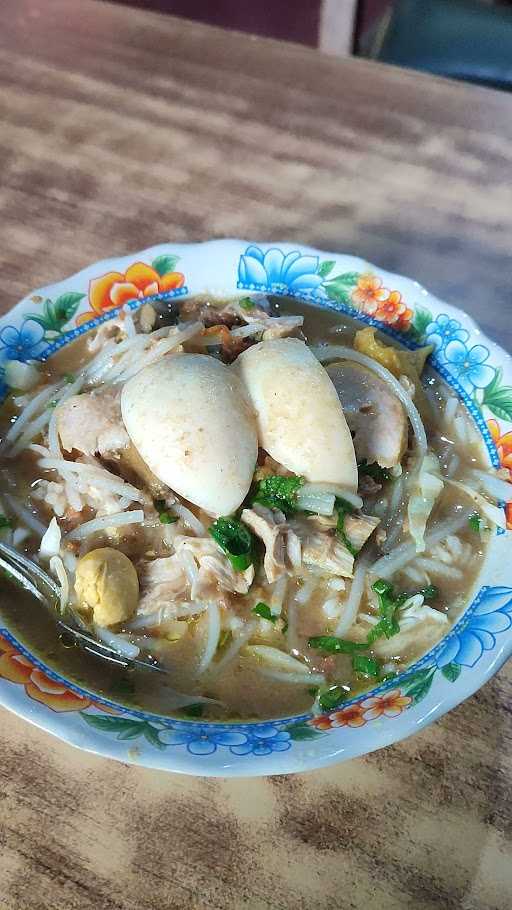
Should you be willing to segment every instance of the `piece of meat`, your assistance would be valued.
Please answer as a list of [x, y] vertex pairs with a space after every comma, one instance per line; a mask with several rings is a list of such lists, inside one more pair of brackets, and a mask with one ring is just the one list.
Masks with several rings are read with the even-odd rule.
[[179, 535], [174, 538], [174, 544], [178, 558], [183, 559], [183, 550], [192, 557], [196, 567], [195, 576], [192, 582], [190, 595], [192, 600], [198, 599], [202, 600], [218, 596], [219, 590], [231, 593], [243, 594], [247, 593], [254, 579], [254, 566], [250, 566], [243, 572], [236, 572], [228, 559], [213, 540], [206, 538], [196, 538]]
[[369, 464], [377, 462], [380, 466], [389, 468], [399, 465], [407, 444], [407, 419], [400, 401], [388, 389], [383, 381], [365, 368], [353, 363], [345, 361], [331, 364], [327, 367], [327, 371], [334, 385], [340, 399], [348, 425], [352, 433], [357, 460], [365, 460]]
[[58, 432], [63, 449], [68, 452], [74, 451], [93, 456], [97, 454], [106, 457], [117, 459], [121, 451], [129, 445], [129, 438], [122, 422], [120, 404], [120, 395], [116, 390], [105, 388], [73, 396], [58, 406], [56, 410]]
[[301, 555], [301, 546], [299, 538], [286, 522], [284, 515], [279, 512], [271, 510], [259, 505], [254, 505], [252, 509], [246, 509], [242, 512], [241, 519], [263, 542], [265, 547], [264, 568], [268, 583], [272, 583], [285, 573], [290, 573], [300, 568], [302, 560]]
[[153, 560], [139, 564], [138, 571], [141, 590], [141, 595], [138, 608], [138, 614], [149, 614], [162, 607], [167, 606], [175, 600], [182, 600], [188, 596], [189, 582], [182, 563], [178, 556], [175, 554], [171, 556]]
[[354, 558], [344, 544], [332, 533], [317, 532], [309, 535], [302, 541], [302, 558], [304, 563], [330, 575], [352, 578], [353, 574]]
[[358, 551], [362, 548], [380, 522], [379, 518], [362, 514], [356, 514], [352, 515], [346, 515], [344, 521], [344, 531], [350, 543]]
[[298, 330], [302, 327], [304, 319], [302, 316], [283, 316], [279, 317], [267, 317], [265, 324], [265, 328], [263, 332], [262, 339], [264, 341], [296, 335]]

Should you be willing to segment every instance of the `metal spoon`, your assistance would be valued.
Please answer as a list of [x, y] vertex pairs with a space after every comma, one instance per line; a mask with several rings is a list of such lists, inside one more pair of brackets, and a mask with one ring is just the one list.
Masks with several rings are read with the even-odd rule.
[[36, 563], [21, 554], [8, 544], [0, 542], [0, 570], [28, 591], [50, 611], [59, 628], [71, 636], [78, 646], [100, 658], [108, 660], [126, 668], [135, 668], [148, 669], [165, 673], [165, 668], [154, 658], [148, 655], [138, 658], [128, 658], [96, 639], [90, 634], [80, 618], [68, 607], [66, 611], [67, 622], [60, 615], [60, 596], [58, 587], [52, 578]]

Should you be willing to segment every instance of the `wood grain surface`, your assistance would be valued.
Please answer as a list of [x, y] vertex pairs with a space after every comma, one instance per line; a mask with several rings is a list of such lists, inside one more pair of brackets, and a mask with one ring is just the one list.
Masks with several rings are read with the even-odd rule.
[[[298, 47], [249, 38], [126, 8], [81, 0], [2, 0], [0, 11], [0, 253], [3, 310], [33, 288], [57, 280], [106, 255], [123, 254], [162, 241], [189, 241], [225, 236], [295, 241], [360, 255], [384, 267], [415, 277], [437, 294], [475, 314], [489, 334], [511, 347], [512, 99], [508, 96], [356, 60], [338, 61]], [[505, 668], [479, 693], [421, 734], [377, 754], [320, 772], [256, 781], [193, 780], [126, 766], [76, 751], [0, 710], [0, 907], [4, 910], [163, 910], [174, 908], [341, 910], [509, 910], [511, 895], [512, 673]]]

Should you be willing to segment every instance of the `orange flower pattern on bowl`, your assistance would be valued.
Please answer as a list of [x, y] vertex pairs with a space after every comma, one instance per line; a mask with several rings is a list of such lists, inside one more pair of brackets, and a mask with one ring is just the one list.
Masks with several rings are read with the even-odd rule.
[[22, 654], [4, 637], [0, 635], [0, 677], [13, 683], [23, 685], [28, 696], [34, 700], [43, 703], [55, 712], [78, 711], [88, 707], [93, 703], [91, 699], [74, 692], [60, 682], [53, 680], [40, 670], [26, 657]]
[[384, 715], [386, 717], [397, 717], [413, 702], [410, 696], [403, 695], [399, 689], [394, 689], [380, 696], [374, 696], [366, 699], [360, 704], [366, 720], [374, 720]]
[[172, 271], [161, 274], [153, 267], [142, 262], [136, 262], [127, 269], [125, 273], [112, 271], [89, 281], [88, 298], [91, 309], [79, 315], [76, 320], [76, 325], [81, 325], [111, 310], [121, 307], [129, 301], [139, 299], [179, 288], [184, 285], [185, 277], [181, 272]]
[[[508, 481], [512, 483], [512, 429], [503, 433], [497, 420], [490, 419], [486, 422], [496, 447], [501, 467], [507, 469], [509, 476]], [[512, 530], [512, 486], [511, 488], [511, 500], [506, 503], [505, 508], [507, 530]]]

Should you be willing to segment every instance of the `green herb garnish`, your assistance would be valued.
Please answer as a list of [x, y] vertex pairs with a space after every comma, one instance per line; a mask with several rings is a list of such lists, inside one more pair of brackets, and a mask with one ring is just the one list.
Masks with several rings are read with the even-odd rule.
[[168, 512], [160, 512], [159, 515], [159, 519], [162, 524], [170, 524], [174, 523], [178, 521], [178, 517]]
[[240, 307], [244, 310], [249, 310], [254, 309], [255, 305], [255, 304], [251, 299], [250, 297], [245, 297], [241, 299], [238, 301]]
[[481, 519], [480, 514], [476, 513], [471, 514], [468, 519], [468, 523], [471, 529], [477, 533], [480, 531]]
[[5, 515], [1, 514], [0, 515], [0, 529], [8, 529], [12, 528], [12, 522]]
[[66, 373], [63, 378], [67, 382], [65, 383], [72, 384], [75, 380], [76, 378], [74, 374], [70, 373]]
[[318, 697], [319, 706], [324, 711], [334, 710], [347, 699], [350, 692], [341, 686], [333, 686], [328, 688], [320, 690]]
[[248, 568], [253, 562], [253, 536], [246, 526], [234, 517], [219, 517], [210, 527], [207, 531], [227, 556], [235, 570], [241, 572]]
[[159, 516], [159, 519], [162, 524], [170, 524], [174, 523], [178, 521], [178, 517], [174, 515], [167, 510], [166, 504], [164, 500], [156, 500], [154, 504]]
[[424, 597], [424, 600], [431, 600], [436, 599], [439, 595], [439, 588], [435, 585], [431, 584], [419, 590], [418, 593]]
[[362, 650], [366, 650], [368, 646], [366, 642], [362, 643], [358, 643], [346, 640], [330, 635], [322, 635], [309, 638], [308, 645], [313, 648], [332, 654], [341, 653], [348, 654], [352, 654]]
[[253, 607], [251, 612], [256, 615], [273, 623], [275, 623], [278, 617], [272, 614], [270, 607], [264, 602], [259, 602]]
[[359, 551], [351, 542], [345, 530], [345, 522], [346, 516], [351, 514], [355, 511], [353, 506], [344, 499], [337, 497], [335, 501], [335, 508], [337, 508], [338, 517], [337, 520], [336, 533], [339, 538], [352, 556], [355, 557], [358, 555]]
[[46, 407], [48, 409], [52, 409], [56, 408], [58, 403], [57, 400], [53, 400], [49, 401]]
[[358, 463], [358, 471], [361, 476], [369, 476], [376, 482], [381, 484], [390, 479], [391, 473], [389, 469], [382, 467], [376, 463], [368, 464], [365, 459]]
[[297, 476], [290, 476], [270, 475], [258, 482], [256, 491], [252, 499], [252, 503], [258, 503], [269, 508], [280, 509], [286, 516], [297, 509], [297, 492], [303, 485], [305, 481], [303, 477]]
[[313, 697], [315, 699], [319, 691], [319, 686], [314, 686], [316, 687], [311, 687], [307, 689], [307, 693]]
[[376, 659], [364, 655], [354, 654], [352, 658], [352, 668], [357, 673], [372, 677], [378, 677], [380, 673], [380, 664]]
[[382, 618], [377, 625], [371, 631], [368, 636], [368, 641], [370, 644], [384, 635], [388, 639], [395, 635], [399, 632], [399, 625], [397, 619], [397, 613], [399, 609], [410, 596], [405, 592], [401, 593], [395, 599], [392, 585], [384, 579], [379, 579], [372, 586], [372, 590], [377, 594], [379, 612]]
[[397, 612], [410, 595], [404, 592], [394, 597], [392, 584], [383, 579], [379, 579], [371, 587], [378, 596], [380, 620], [367, 635], [366, 643], [358, 643], [342, 639], [335, 636], [327, 635], [313, 637], [308, 640], [309, 646], [328, 653], [334, 654], [338, 653], [353, 654], [366, 650], [377, 640], [383, 637], [390, 638], [400, 631], [397, 619]]

